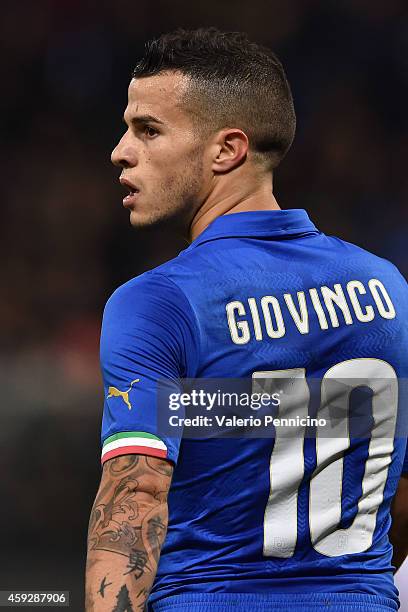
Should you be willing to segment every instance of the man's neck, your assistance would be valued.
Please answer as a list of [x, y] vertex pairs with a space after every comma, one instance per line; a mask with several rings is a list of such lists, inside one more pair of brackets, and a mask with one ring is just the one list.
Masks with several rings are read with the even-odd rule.
[[228, 196], [222, 197], [216, 197], [216, 194], [212, 194], [205, 202], [197, 212], [190, 226], [190, 241], [196, 239], [218, 216], [241, 212], [268, 210], [281, 210], [272, 192], [271, 185], [268, 185], [264, 185], [256, 191], [246, 194], [238, 194], [231, 191]]

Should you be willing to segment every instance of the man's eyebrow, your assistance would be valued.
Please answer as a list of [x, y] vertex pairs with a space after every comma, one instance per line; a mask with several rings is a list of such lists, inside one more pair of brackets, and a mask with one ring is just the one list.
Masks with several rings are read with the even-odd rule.
[[[146, 114], [142, 115], [138, 115], [131, 118], [130, 119], [130, 123], [133, 124], [138, 124], [151, 123], [151, 122], [159, 124], [163, 124], [163, 122], [159, 119], [149, 114]], [[125, 116], [123, 116], [123, 122], [127, 124], [127, 122]]]

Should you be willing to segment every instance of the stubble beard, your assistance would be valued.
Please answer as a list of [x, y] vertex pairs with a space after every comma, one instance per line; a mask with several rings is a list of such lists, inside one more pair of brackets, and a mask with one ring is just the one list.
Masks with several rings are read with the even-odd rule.
[[198, 153], [189, 163], [188, 172], [174, 176], [159, 186], [150, 198], [156, 200], [151, 208], [141, 214], [137, 209], [131, 212], [130, 219], [132, 227], [139, 229], [152, 229], [161, 228], [171, 230], [187, 238], [192, 219], [200, 206], [200, 193], [202, 189], [203, 173], [203, 164]]

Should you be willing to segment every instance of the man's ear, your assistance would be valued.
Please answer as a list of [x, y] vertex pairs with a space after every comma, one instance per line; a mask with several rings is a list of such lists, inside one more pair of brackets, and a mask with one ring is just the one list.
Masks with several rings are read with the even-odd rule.
[[249, 144], [247, 135], [241, 130], [237, 128], [225, 128], [218, 133], [215, 142], [215, 155], [212, 164], [212, 170], [217, 173], [222, 173], [227, 172], [239, 166], [245, 161], [248, 152]]

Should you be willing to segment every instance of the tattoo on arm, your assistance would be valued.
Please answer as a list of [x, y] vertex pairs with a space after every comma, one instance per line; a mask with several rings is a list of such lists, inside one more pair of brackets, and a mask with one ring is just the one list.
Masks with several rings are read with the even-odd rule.
[[144, 574], [145, 570], [151, 571], [147, 564], [148, 562], [148, 556], [146, 551], [133, 549], [129, 556], [128, 571], [123, 574], [126, 575], [135, 572], [133, 576], [137, 579], [141, 577]]
[[105, 594], [105, 589], [109, 586], [113, 584], [112, 582], [106, 582], [106, 575], [101, 582], [99, 590], [98, 592], [101, 596], [103, 598]]
[[160, 554], [161, 547], [163, 543], [165, 537], [166, 531], [166, 526], [163, 522], [162, 517], [158, 514], [148, 520], [147, 533], [147, 537], [152, 550], [153, 555], [157, 563], [158, 562]]
[[173, 472], [173, 468], [168, 462], [164, 461], [158, 462], [157, 460], [153, 462], [151, 457], [145, 456], [146, 463], [149, 468], [158, 473], [171, 478]]
[[112, 612], [143, 610], [155, 575], [162, 545], [166, 536], [167, 522], [167, 496], [170, 485], [173, 467], [166, 461], [140, 455], [124, 455], [105, 462], [101, 486], [92, 509], [89, 525], [87, 572], [97, 563], [92, 551], [105, 551], [119, 555], [124, 560], [119, 563], [126, 570], [121, 572], [124, 577], [133, 576], [136, 588], [129, 593], [130, 582], [115, 585], [115, 580], [109, 576], [109, 566], [104, 570], [105, 575], [103, 580], [99, 574], [98, 583], [94, 585], [89, 595], [96, 594], [99, 599], [107, 597], [108, 592], [112, 598], [112, 589], [120, 588], [116, 596], [116, 603]]
[[129, 592], [126, 586], [127, 585], [123, 585], [117, 595], [117, 601], [116, 605], [112, 611], [113, 612], [134, 612], [129, 595]]
[[110, 474], [114, 477], [119, 476], [125, 472], [127, 472], [136, 466], [139, 462], [139, 455], [127, 455], [114, 459], [107, 464]]

